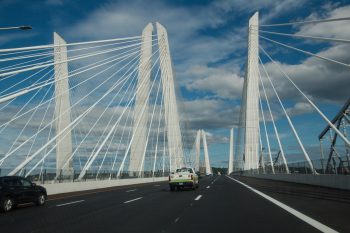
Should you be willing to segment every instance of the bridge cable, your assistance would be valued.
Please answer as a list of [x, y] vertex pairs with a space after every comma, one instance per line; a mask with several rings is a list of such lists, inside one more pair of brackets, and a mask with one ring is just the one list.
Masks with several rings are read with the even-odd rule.
[[[137, 54], [137, 51], [127, 55], [119, 57], [115, 57], [118, 55], [112, 56], [116, 58], [109, 61], [98, 64], [96, 63], [100, 63], [101, 61], [96, 62], [93, 64], [97, 64], [91, 67], [85, 69], [78, 72], [74, 72], [74, 71], [66, 77], [58, 79], [59, 80], [53, 80], [49, 83], [45, 83], [45, 84], [39, 83], [35, 86], [36, 85], [30, 85], [34, 87], [28, 88], [24, 88], [18, 91], [10, 93], [4, 96], [0, 96], [0, 103], [7, 101], [12, 98], [16, 98], [17, 97], [28, 93], [39, 88], [50, 84], [59, 81], [64, 80], [82, 73], [84, 73], [90, 70], [95, 69], [99, 67], [115, 61], [119, 59], [123, 59], [119, 61], [121, 62], [133, 55]], [[121, 53], [122, 54], [128, 53], [126, 52], [128, 51]], [[84, 67], [87, 67], [91, 65], [88, 65]], [[110, 59], [111, 58], [107, 58], [106, 60]]]
[[[105, 80], [96, 87], [88, 94], [82, 99], [73, 105], [71, 108], [80, 102], [85, 98], [91, 93], [101, 86], [104, 83], [108, 81], [111, 77]], [[75, 124], [78, 120], [78, 118], [77, 118], [62, 131], [61, 134], [70, 127]], [[16, 151], [16, 149], [6, 155], [5, 156], [5, 157], [0, 160], [0, 162], [2, 161]], [[94, 77], [112, 67], [117, 64], [114, 64], [108, 68], [96, 74], [91, 77], [90, 78]], [[60, 135], [56, 135], [56, 136], [43, 146], [44, 147], [48, 146], [52, 141]], [[31, 158], [33, 158], [44, 149], [42, 147], [41, 149], [31, 156]], [[28, 159], [21, 164], [19, 165], [22, 166], [30, 161]], [[87, 111], [81, 115], [78, 117], [83, 117], [84, 115]], [[22, 145], [27, 142], [30, 138], [29, 139], [25, 141]], [[91, 108], [87, 109], [91, 111]], [[86, 80], [82, 81], [85, 82]], [[40, 105], [36, 106], [39, 107]], [[106, 92], [105, 96], [107, 94]], [[38, 130], [37, 134], [39, 132]], [[54, 121], [56, 120], [55, 118]], [[12, 172], [13, 173], [15, 170]], [[69, 91], [68, 89], [67, 91]]]
[[[127, 114], [127, 119], [125, 125], [124, 123], [122, 134], [119, 141], [117, 151], [116, 149], [116, 154], [113, 161], [110, 172], [109, 180], [111, 180], [112, 176], [112, 173], [114, 169], [116, 161], [118, 157], [118, 154], [120, 150], [120, 146], [121, 146], [127, 124], [128, 123], [131, 111], [130, 109]], [[137, 82], [137, 75], [135, 72], [135, 81], [133, 85], [132, 90], [135, 90]], [[128, 129], [127, 143], [130, 139], [131, 133], [133, 131], [129, 130]], [[132, 125], [132, 118], [130, 118], [130, 125]], [[132, 93], [130, 91], [129, 99]]]
[[[121, 120], [121, 116], [116, 123], [117, 125], [112, 127], [112, 128], [108, 134], [109, 136], [106, 137], [105, 140], [102, 141], [105, 142], [101, 144], [99, 148], [98, 145], [100, 141], [103, 137], [104, 135], [107, 131], [107, 129], [113, 118], [110, 118], [109, 122], [108, 123], [95, 146], [93, 151], [90, 156], [86, 164], [83, 168], [83, 172], [84, 170], [88, 170], [94, 161], [98, 154], [109, 138], [110, 136], [114, 131], [113, 129], [119, 125], [119, 121]], [[137, 69], [137, 62], [135, 62], [135, 66], [136, 66], [131, 74], [128, 75], [129, 78]], [[116, 94], [116, 96], [117, 96], [123, 87], [125, 83], [124, 83], [122, 87], [120, 89]], [[119, 104], [121, 103], [125, 96], [124, 94], [123, 97], [120, 102]], [[88, 165], [88, 169], [84, 168]], [[129, 72], [130, 68], [130, 66], [128, 70]], [[125, 72], [123, 76], [127, 73]], [[94, 151], [97, 149], [97, 152]]]
[[[131, 138], [127, 148], [124, 154], [124, 156], [121, 165], [120, 165], [118, 170], [117, 177], [118, 179], [120, 176], [121, 172], [124, 168], [125, 161], [131, 147], [132, 143], [134, 139], [135, 134], [133, 134]], [[144, 113], [146, 108], [144, 107], [146, 106], [145, 104], [142, 108], [140, 117], [139, 118], [137, 122], [135, 127], [138, 127], [142, 117]], [[159, 56], [152, 66], [149, 72], [147, 73], [152, 73], [150, 72], [154, 69], [153, 68], [158, 61], [159, 60], [161, 59]], [[155, 78], [152, 83], [150, 91], [151, 89], [152, 91], [153, 86], [155, 82]], [[133, 100], [136, 96], [137, 91], [132, 98]], [[139, 87], [143, 84], [145, 80], [142, 80], [142, 82], [140, 86]], [[150, 92], [149, 90], [148, 97], [149, 99]]]
[[277, 140], [279, 148], [281, 152], [282, 157], [284, 165], [285, 165], [286, 173], [288, 174], [290, 173], [289, 170], [285, 156], [284, 152], [280, 139], [277, 128], [275, 124], [274, 118], [272, 113], [268, 98], [266, 93], [265, 86], [262, 80], [260, 72], [258, 72], [260, 81], [262, 86], [266, 102], [270, 115], [270, 116], [274, 130]]
[[259, 32], [266, 33], [266, 34], [279, 35], [283, 36], [299, 38], [304, 39], [310, 39], [326, 41], [331, 42], [349, 43], [350, 43], [350, 41], [349, 39], [345, 39], [325, 37], [312, 36], [308, 35], [296, 34], [291, 34], [276, 32], [269, 31], [259, 30]]
[[[149, 56], [145, 62], [148, 62], [150, 58], [151, 59], [159, 50], [158, 48], [151, 56]], [[143, 83], [144, 85], [144, 80], [143, 80], [140, 85], [138, 90], [136, 91], [139, 92], [140, 92], [140, 88], [141, 90]], [[131, 133], [131, 130], [129, 130], [128, 139], [127, 141], [129, 142]], [[150, 70], [149, 74], [151, 72], [152, 72], [154, 65], [155, 67], [155, 62], [154, 64]], [[153, 89], [150, 89], [147, 95], [151, 95], [150, 94], [152, 90]], [[114, 167], [115, 160], [114, 160], [112, 168], [113, 171]], [[136, 92], [134, 96], [132, 99], [133, 100], [134, 100], [136, 96]], [[155, 80], [155, 78], [153, 81], [154, 84]], [[126, 161], [123, 158], [124, 162]], [[124, 134], [124, 130], [123, 128], [123, 132]], [[124, 158], [126, 158], [125, 156], [124, 154]], [[143, 114], [142, 112], [141, 116]], [[136, 143], [138, 142], [133, 142]], [[148, 114], [147, 112], [146, 114]], [[157, 73], [158, 75], [158, 72]], [[153, 85], [152, 86], [153, 88]], [[140, 118], [141, 120], [141, 117]], [[147, 146], [147, 143], [146, 144]], [[117, 176], [118, 178], [118, 175]]]
[[[60, 136], [61, 136], [63, 133], [65, 137], [69, 132], [65, 132], [71, 127], [74, 128], [86, 115], [94, 109], [97, 104], [109, 94], [117, 87], [127, 79], [129, 77], [124, 78], [123, 76], [122, 79], [122, 80], [113, 85], [105, 94], [101, 97], [91, 106], [77, 118], [74, 120], [58, 134], [47, 143], [34, 154], [31, 156], [33, 159], [35, 154], [35, 157], [41, 149], [42, 150], [43, 147], [47, 147], [50, 144]], [[25, 175], [27, 176], [43, 161], [56, 146], [54, 146], [36, 165], [32, 167], [32, 169]], [[114, 76], [119, 70], [117, 72], [110, 76], [107, 80], [108, 80]], [[15, 174], [15, 170], [11, 172]], [[22, 164], [26, 162], [25, 160]], [[98, 87], [102, 85], [100, 83], [100, 85]], [[96, 89], [97, 88], [93, 89], [96, 90]], [[89, 95], [91, 93], [90, 91]], [[28, 160], [27, 164], [29, 162]]]
[[268, 27], [285, 26], [295, 25], [306, 24], [313, 24], [329, 22], [342, 21], [346, 21], [350, 20], [350, 17], [344, 17], [340, 18], [336, 18], [324, 19], [318, 20], [300, 21], [295, 22], [283, 23], [273, 24], [259, 25], [259, 27]]
[[[17, 136], [7, 153], [9, 153], [18, 141], [18, 140], [22, 135], [27, 126], [34, 116], [38, 108], [33, 108], [33, 111], [29, 119], [25, 124], [21, 131]], [[21, 108], [20, 111], [15, 114], [15, 116], [29, 105], [29, 104], [39, 93], [42, 88], [40, 88]], [[46, 97], [49, 92], [51, 87], [46, 91], [46, 92], [40, 102], [41, 104], [43, 100]], [[9, 124], [6, 125], [6, 126], [0, 129], [0, 133], [4, 131], [6, 129]], [[4, 161], [6, 156], [4, 158], [0, 160], [0, 166], [2, 165]], [[48, 72], [37, 81], [39, 81], [47, 75], [50, 71]], [[49, 80], [48, 78], [47, 83]]]
[[[129, 75], [132, 76], [131, 82], [129, 84], [123, 96], [119, 102], [118, 106], [120, 106], [125, 97], [128, 92], [129, 96], [131, 92], [129, 94], [129, 89], [132, 85], [134, 80], [135, 82], [136, 80], [137, 75], [136, 77], [137, 64], [139, 63], [141, 56], [139, 56], [139, 57], [135, 64], [136, 67], [133, 70]], [[108, 147], [106, 148], [108, 148], [105, 153], [102, 161], [96, 175], [96, 180], [99, 174], [106, 157], [108, 150], [111, 145], [116, 132], [116, 130], [113, 130], [113, 126], [112, 128], [113, 134]], [[113, 119], [113, 117], [111, 117], [100, 138], [101, 140], [102, 138], [111, 123]], [[115, 95], [112, 100], [111, 103], [112, 104], [114, 99], [118, 96], [124, 85], [123, 83], [123, 85], [120, 89]], [[119, 126], [120, 121], [118, 121], [116, 127]], [[100, 140], [99, 140], [96, 145], [98, 144]], [[117, 112], [115, 108], [115, 113]], [[109, 137], [107, 136], [106, 138], [108, 139]], [[130, 70], [129, 68], [128, 71]], [[136, 75], [133, 75], [134, 74]], [[128, 112], [129, 114], [129, 111]]]
[[[82, 173], [86, 172], [84, 170], [86, 170], [86, 166], [90, 166], [91, 165], [90, 161], [89, 163], [86, 164], [83, 170], [80, 175], [79, 176], [81, 179], [82, 177]], [[129, 106], [129, 105], [135, 96], [136, 94], [134, 96], [127, 106]], [[124, 109], [123, 113], [123, 115], [125, 111]], [[119, 121], [121, 118], [118, 120]], [[90, 162], [90, 165], [89, 164]]]
[[[86, 79], [74, 87], [76, 87], [82, 84], [104, 72], [109, 69], [123, 61], [123, 59], [115, 64], [101, 71], [87, 79]], [[4, 158], [0, 159], [0, 163], [2, 163], [2, 161], [12, 154], [23, 145], [29, 141], [34, 135], [33, 136], [29, 138], [20, 145], [14, 150], [8, 154], [6, 154]], [[33, 109], [30, 110], [24, 113], [19, 116], [13, 118], [8, 122], [4, 124], [8, 124], [11, 122], [33, 110]], [[84, 96], [84, 97], [72, 106], [71, 107], [71, 108], [78, 104], [80, 102], [87, 97], [88, 97], [91, 92], [89, 94]], [[106, 80], [96, 87], [92, 92], [102, 85], [104, 83], [108, 81], [110, 79], [106, 79]], [[38, 108], [45, 103], [46, 103], [51, 100], [48, 100], [43, 103], [39, 104], [36, 108]], [[38, 131], [37, 134], [39, 133], [47, 127], [42, 128], [44, 129]], [[69, 92], [69, 90], [66, 90], [62, 95], [65, 93]], [[57, 120], [57, 117], [52, 121], [53, 122]], [[54, 97], [50, 98], [52, 99], [56, 98]], [[1, 127], [4, 125], [3, 123], [0, 127]], [[63, 111], [65, 112], [61, 114], [63, 114], [67, 111]], [[125, 57], [124, 61], [126, 59]], [[72, 89], [71, 87], [70, 89]]]
[[[43, 57], [25, 62], [24, 62], [14, 65], [6, 67], [7, 68], [14, 67], [18, 69], [18, 68], [22, 68], [27, 67], [29, 66], [24, 66], [20, 67], [17, 65], [21, 64], [25, 64], [27, 63], [36, 61], [41, 59], [50, 57], [54, 55], [55, 53], [56, 52], [48, 51], [50, 52], [41, 53], [37, 53], [29, 55], [18, 56], [7, 58], [0, 59], [0, 62], [10, 61], [23, 59], [32, 58], [45, 55], [48, 55]], [[95, 48], [99, 48], [108, 46], [117, 45], [128, 43], [136, 41], [139, 41], [140, 39], [136, 40], [133, 40], [120, 42], [102, 45], [86, 47], [82, 48], [74, 49], [67, 50], [67, 54], [73, 52], [91, 49]], [[0, 71], [4, 71], [9, 70], [11, 69], [6, 69], [2, 68]], [[71, 57], [74, 58], [74, 57], [75, 56]], [[49, 61], [52, 62], [54, 61]]]
[[[139, 172], [138, 177], [141, 177], [141, 173], [143, 168], [144, 168], [144, 163], [146, 152], [147, 146], [149, 141], [149, 137], [153, 121], [153, 120], [155, 113], [156, 102], [158, 99], [160, 88], [161, 81], [159, 81], [159, 82], [156, 95], [155, 104], [154, 104], [151, 117], [151, 122], [150, 120], [148, 131], [146, 140], [145, 147], [143, 151], [142, 160], [141, 164], [139, 168]], [[158, 77], [160, 69], [160, 66], [159, 66], [155, 76], [154, 80]], [[152, 89], [152, 87], [150, 90], [151, 93]], [[149, 99], [150, 95], [149, 97], [146, 99]]]
[[323, 113], [304, 93], [294, 82], [285, 71], [281, 68], [279, 64], [275, 62], [272, 58], [266, 51], [264, 48], [260, 47], [260, 48], [264, 53], [278, 68], [285, 78], [291, 82], [294, 87], [298, 90], [301, 95], [305, 97], [305, 98], [310, 104], [320, 115], [328, 124], [342, 139], [346, 144], [350, 146], [350, 142], [331, 122]]
[[0, 53], [7, 52], [11, 52], [27, 50], [34, 50], [45, 49], [49, 49], [57, 47], [67, 46], [80, 45], [92, 44], [97, 43], [101, 43], [118, 41], [127, 40], [131, 40], [139, 38], [141, 38], [141, 36], [135, 36], [133, 37], [119, 38], [103, 40], [90, 41], [84, 42], [67, 43], [63, 45], [56, 45], [52, 44], [35, 46], [23, 47], [18, 48], [0, 49]]
[[[154, 162], [152, 171], [153, 171], [152, 177], [154, 177], [155, 170], [157, 157], [158, 149], [158, 145], [159, 135], [161, 119], [163, 115], [163, 111], [162, 113], [163, 107], [163, 98], [161, 98], [160, 108], [158, 118], [158, 124], [157, 131], [156, 144], [154, 156]], [[160, 84], [162, 81], [163, 80], [160, 80]], [[164, 144], [163, 146], [165, 146]]]
[[302, 143], [298, 134], [282, 102], [270, 77], [265, 67], [265, 66], [261, 60], [260, 56], [259, 58], [260, 64], [261, 64], [268, 80], [274, 92], [283, 111], [291, 128], [296, 139], [304, 155], [304, 156], [308, 163], [313, 174], [315, 174], [315, 171], [313, 165], [307, 152], [304, 147], [303, 143]]
[[275, 173], [272, 157], [271, 152], [270, 143], [267, 130], [265, 118], [263, 108], [261, 97], [261, 94], [259, 90], [259, 101], [263, 123], [267, 145], [269, 156], [272, 172], [274, 175]]
[[[90, 133], [91, 131], [95, 126], [101, 118], [107, 109], [106, 107], [105, 109], [101, 115], [99, 117], [93, 126], [94, 127], [91, 127], [89, 132], [86, 136], [81, 142], [78, 147], [80, 147], [80, 146]], [[102, 138], [104, 134], [107, 131], [105, 131], [108, 127], [108, 126], [113, 118], [114, 117], [111, 117], [109, 122], [104, 131], [100, 137], [98, 141], [99, 142]], [[135, 67], [134, 69], [126, 78], [130, 78], [131, 76], [133, 77], [132, 80], [136, 77], [132, 76], [132, 74], [138, 69]], [[140, 54], [137, 58], [136, 62], [132, 65], [134, 66], [134, 65], [136, 66], [137, 64], [140, 59]], [[92, 154], [91, 154], [87, 161], [87, 165], [90, 162]], [[113, 101], [114, 100], [111, 100], [107, 107], [111, 105]], [[71, 155], [73, 156], [76, 152], [78, 150], [74, 150], [76, 151]], [[122, 100], [123, 101], [125, 94], [120, 102], [120, 104]], [[119, 90], [118, 92], [115, 96], [115, 97], [119, 94]], [[94, 152], [96, 148], [97, 144], [96, 145], [93, 151]], [[85, 163], [83, 170], [84, 168], [85, 170], [86, 165]], [[65, 167], [67, 163], [66, 161], [66, 164], [64, 164]], [[123, 87], [125, 83], [124, 83], [122, 87]], [[130, 60], [133, 61], [134, 59]], [[124, 79], [124, 80], [125, 81], [127, 79]], [[126, 65], [122, 66], [125, 67], [125, 66]], [[125, 76], [125, 75], [126, 74], [122, 75]], [[130, 62], [127, 64], [128, 65]]]
[[28, 71], [34, 70], [48, 66], [56, 65], [69, 62], [87, 58], [91, 57], [108, 53], [125, 49], [140, 45], [142, 42], [138, 43], [136, 43], [134, 44], [116, 48], [103, 50], [100, 52], [96, 52], [88, 53], [84, 55], [79, 56], [75, 56], [66, 60], [45, 64], [41, 64], [27, 68], [24, 68], [19, 70], [0, 73], [0, 78], [2, 78], [5, 76], [13, 74], [17, 74], [22, 73]]
[[350, 64], [347, 64], [333, 59], [329, 58], [313, 53], [297, 48], [280, 42], [267, 38], [263, 36], [259, 35], [259, 37], [264, 39], [266, 40], [282, 46], [295, 50], [308, 55], [316, 57], [320, 59], [321, 59], [334, 63], [345, 66], [346, 67], [350, 67]]

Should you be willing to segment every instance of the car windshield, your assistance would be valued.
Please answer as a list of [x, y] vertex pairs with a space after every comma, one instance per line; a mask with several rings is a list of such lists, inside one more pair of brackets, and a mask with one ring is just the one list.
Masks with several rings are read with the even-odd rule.
[[190, 168], [180, 168], [182, 169], [177, 169], [176, 172], [187, 172], [192, 173], [192, 169]]

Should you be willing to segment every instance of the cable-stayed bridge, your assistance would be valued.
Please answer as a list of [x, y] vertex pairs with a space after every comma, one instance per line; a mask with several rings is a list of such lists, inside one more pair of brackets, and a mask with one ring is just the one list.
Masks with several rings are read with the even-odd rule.
[[[103, 176], [108, 178], [158, 176], [166, 176], [169, 172], [193, 162], [187, 153], [192, 149], [188, 147], [189, 140], [194, 140], [186, 129], [180, 130], [181, 125], [176, 98], [176, 91], [174, 83], [174, 75], [166, 30], [157, 22], [155, 34], [153, 24], [147, 24], [141, 36], [69, 44], [58, 34], [54, 32], [54, 45], [49, 45], [3, 50], [3, 61], [6, 66], [2, 68], [1, 81], [9, 86], [2, 91], [1, 102], [3, 106], [1, 110], [5, 113], [1, 127], [2, 134], [10, 136], [8, 144], [3, 147], [6, 152], [0, 161], [3, 173], [11, 175], [22, 174], [26, 177], [36, 175], [41, 179], [47, 179], [43, 176], [56, 174], [53, 180], [72, 179], [82, 180], [93, 176], [97, 179]], [[15, 132], [18, 125], [23, 126]]]
[[[292, 26], [298, 24], [335, 23], [349, 19], [345, 18], [266, 25], [260, 25], [257, 12], [249, 21], [247, 61], [239, 124], [236, 131], [236, 141], [231, 128], [228, 153], [228, 176], [212, 176], [207, 141], [205, 131], [188, 128], [184, 115], [185, 111], [178, 100], [178, 89], [166, 30], [160, 23], [148, 24], [140, 36], [70, 43], [54, 32], [54, 44], [0, 50], [1, 59], [0, 130], [2, 136], [0, 164], [1, 175], [20, 175], [45, 185], [52, 194], [46, 207], [12, 212], [0, 219], [0, 227], [8, 232], [21, 232], [10, 223], [17, 217], [31, 219], [24, 224], [27, 231], [48, 232], [81, 232], [117, 231], [126, 232], [233, 232], [333, 232], [350, 230], [347, 219], [350, 202], [349, 195], [349, 141], [347, 132], [349, 124], [349, 103], [345, 104], [336, 116], [327, 116], [293, 79], [273, 57], [268, 48], [259, 45], [259, 39], [347, 68], [349, 64], [295, 47], [267, 37], [269, 35], [314, 40], [323, 40], [335, 43], [350, 43], [347, 39], [319, 37], [262, 30], [266, 27]], [[290, 84], [324, 121], [325, 128], [319, 136], [320, 144], [320, 159], [312, 160], [307, 147], [288, 112], [271, 76], [265, 66], [269, 60]], [[180, 167], [191, 166], [197, 170], [201, 168], [200, 154], [203, 143], [205, 176], [201, 178], [199, 190], [170, 193], [166, 181], [169, 173]], [[271, 90], [280, 106], [304, 159], [301, 163], [295, 164], [282, 143], [267, 88]], [[278, 153], [274, 156], [272, 147], [273, 139], [278, 143]], [[329, 145], [324, 139], [329, 136]], [[269, 132], [269, 124], [274, 131]]]

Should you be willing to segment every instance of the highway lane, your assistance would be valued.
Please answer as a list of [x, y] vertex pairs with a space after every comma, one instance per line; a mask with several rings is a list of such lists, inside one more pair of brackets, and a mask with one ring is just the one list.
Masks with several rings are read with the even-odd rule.
[[286, 182], [269, 180], [235, 176], [234, 178], [249, 185], [254, 188], [302, 212], [308, 216], [315, 219], [320, 222], [324, 223], [328, 226], [341, 232], [350, 232], [350, 225], [349, 221], [350, 211], [350, 191], [346, 190], [341, 190], [309, 185]]
[[190, 190], [170, 193], [167, 182], [131, 186], [108, 191], [69, 197], [62, 197], [48, 202], [46, 206], [37, 208], [33, 207], [20, 208], [9, 213], [0, 215], [0, 232], [27, 232], [135, 232], [319, 232], [313, 227], [238, 183], [224, 176], [206, 177], [200, 180], [200, 188], [195, 191]]

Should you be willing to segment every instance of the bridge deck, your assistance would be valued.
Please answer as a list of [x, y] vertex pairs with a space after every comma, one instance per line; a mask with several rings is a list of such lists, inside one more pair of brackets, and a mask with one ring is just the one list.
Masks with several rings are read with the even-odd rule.
[[[169, 192], [168, 186], [166, 182], [154, 184], [131, 186], [97, 193], [83, 194], [72, 196], [63, 196], [48, 201], [47, 205], [41, 208], [30, 208], [22, 207], [6, 214], [2, 214], [0, 218], [0, 226], [1, 232], [123, 232], [319, 232], [308, 224], [238, 183], [225, 176], [201, 178], [200, 188], [195, 191]], [[308, 186], [289, 183], [241, 177], [234, 178], [255, 188], [335, 230], [343, 232], [350, 232], [350, 225], [347, 220], [350, 215], [350, 192]]]

